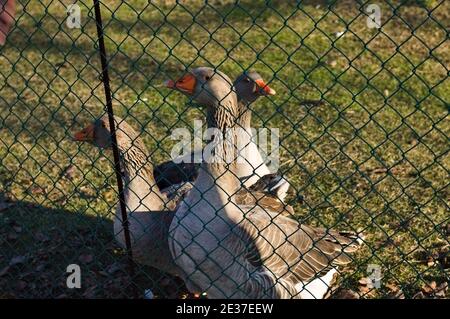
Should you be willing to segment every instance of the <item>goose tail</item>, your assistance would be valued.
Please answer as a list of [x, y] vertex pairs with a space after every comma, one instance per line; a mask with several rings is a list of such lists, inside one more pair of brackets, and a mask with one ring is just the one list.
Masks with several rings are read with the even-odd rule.
[[337, 268], [332, 268], [323, 276], [312, 280], [306, 284], [302, 282], [295, 285], [295, 288], [300, 296], [301, 299], [324, 299], [327, 293], [331, 288], [335, 282], [338, 274]]

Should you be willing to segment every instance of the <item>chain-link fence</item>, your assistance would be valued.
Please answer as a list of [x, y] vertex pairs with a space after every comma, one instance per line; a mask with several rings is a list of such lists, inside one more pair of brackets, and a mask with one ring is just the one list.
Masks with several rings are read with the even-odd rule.
[[[272, 176], [269, 185], [251, 187], [244, 178], [235, 198], [241, 211], [254, 206], [245, 221], [236, 222], [239, 244], [229, 246], [230, 236], [218, 233], [206, 240], [205, 233], [211, 234], [215, 224], [200, 218], [175, 219], [184, 227], [191, 227], [191, 244], [204, 248], [194, 263], [196, 270], [186, 270], [187, 286], [171, 267], [187, 265], [185, 257], [195, 255], [187, 246], [173, 241], [174, 233], [168, 236], [171, 216], [154, 219], [154, 213], [129, 215], [134, 267], [127, 262], [120, 211], [113, 155], [100, 133], [109, 128], [104, 87], [93, 1], [12, 1], [15, 5], [13, 25], [0, 52], [0, 297], [63, 298], [129, 297], [186, 298], [208, 290], [213, 296], [217, 286], [230, 297], [230, 290], [248, 290], [240, 275], [259, 276], [270, 283], [271, 276], [298, 285], [330, 273], [323, 264], [339, 264], [326, 292], [326, 298], [448, 298], [450, 225], [448, 205], [449, 193], [449, 41], [450, 2], [443, 0], [403, 1], [145, 1], [103, 1], [101, 5], [106, 52], [114, 113], [124, 119], [116, 121], [118, 150], [127, 203], [142, 212], [142, 202], [157, 202], [154, 183], [150, 189], [139, 182], [152, 180], [148, 162], [155, 166], [170, 160], [180, 140], [173, 132], [182, 128], [190, 136], [207, 127], [207, 108], [196, 105], [198, 99], [189, 95], [190, 83], [175, 82], [198, 66], [210, 66], [251, 87], [255, 99], [243, 104], [252, 113], [251, 128], [269, 128], [268, 137], [278, 137], [278, 166], [260, 162], [254, 170], [259, 175], [276, 170], [282, 178]], [[164, 175], [168, 181], [156, 178], [161, 189], [181, 180], [195, 180], [197, 165], [187, 164], [173, 174], [173, 165], [160, 166], [157, 175]], [[169, 206], [190, 193], [177, 189], [161, 200]], [[211, 207], [223, 214], [222, 203], [205, 194], [203, 199], [212, 201]], [[281, 230], [293, 244], [287, 248], [277, 239]], [[268, 264], [282, 261], [281, 274]], [[210, 239], [222, 238], [227, 244], [211, 245]], [[222, 278], [211, 268], [222, 266]], [[240, 103], [246, 100], [244, 93], [237, 91]], [[299, 228], [297, 222], [317, 228]], [[255, 161], [253, 148], [247, 162]], [[176, 255], [176, 264], [165, 257]], [[221, 179], [221, 188], [229, 185]], [[266, 216], [259, 209], [271, 211]]]

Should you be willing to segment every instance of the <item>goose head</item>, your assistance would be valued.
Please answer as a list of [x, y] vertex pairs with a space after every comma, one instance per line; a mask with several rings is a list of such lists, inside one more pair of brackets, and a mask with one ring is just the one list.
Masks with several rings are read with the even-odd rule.
[[216, 140], [217, 146], [213, 149], [216, 156], [221, 159], [227, 159], [227, 162], [233, 162], [236, 156], [234, 141], [228, 138], [237, 135], [236, 127], [239, 127], [238, 118], [239, 120], [239, 110], [236, 93], [228, 76], [221, 72], [208, 67], [200, 67], [192, 70], [175, 82], [167, 82], [167, 87], [180, 91], [189, 96], [194, 101], [201, 105], [206, 107], [208, 128], [217, 128], [219, 132], [215, 131], [211, 136], [211, 140]]
[[249, 71], [251, 72], [241, 74], [234, 82], [234, 87], [239, 98], [239, 100], [245, 103], [251, 103], [258, 99], [259, 97], [269, 95], [275, 95], [276, 91], [268, 86], [262, 78], [260, 74], [254, 71]]
[[[79, 142], [86, 142], [103, 149], [109, 149], [112, 145], [110, 125], [108, 116], [104, 114], [101, 118], [97, 119], [81, 130], [74, 134], [73, 140]], [[132, 146], [134, 141], [138, 139], [138, 136], [135, 130], [121, 118], [115, 116], [114, 118], [116, 130], [116, 136], [119, 149], [124, 150]]]
[[222, 72], [209, 67], [200, 67], [193, 69], [176, 81], [171, 81], [173, 80], [166, 81], [166, 87], [177, 90], [188, 96], [200, 105], [208, 107], [215, 105], [221, 104], [221, 102], [227, 99], [236, 99], [236, 94], [233, 89], [232, 82], [229, 77]]

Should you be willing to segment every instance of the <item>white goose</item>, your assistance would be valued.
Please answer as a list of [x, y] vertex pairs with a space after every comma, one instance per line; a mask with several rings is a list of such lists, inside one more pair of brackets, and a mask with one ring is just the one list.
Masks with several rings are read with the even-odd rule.
[[[289, 182], [283, 177], [276, 173], [272, 173], [267, 166], [259, 150], [252, 132], [251, 123], [252, 112], [250, 106], [254, 102], [261, 96], [276, 94], [275, 90], [269, 87], [257, 72], [252, 71], [240, 75], [233, 84], [238, 98], [238, 104], [239, 114], [237, 118], [237, 124], [242, 130], [240, 137], [240, 142], [242, 146], [239, 158], [242, 163], [237, 171], [235, 172], [245, 186], [251, 190], [260, 191], [265, 191], [277, 196], [280, 200], [284, 201], [289, 187]], [[178, 158], [176, 163], [172, 161], [165, 162], [155, 167], [155, 178], [158, 184], [162, 189], [183, 182], [191, 182], [195, 180], [198, 175], [198, 171], [201, 164], [193, 162], [193, 158], [202, 158], [202, 150], [198, 150], [185, 157]], [[169, 80], [165, 84], [170, 88], [174, 88], [175, 83]]]
[[[231, 130], [233, 137], [238, 112], [236, 95], [227, 76], [210, 68], [202, 67], [193, 70], [175, 83], [174, 87], [207, 107], [208, 126], [219, 129], [211, 141], [217, 144], [214, 156], [224, 161], [208, 162], [203, 163], [194, 187], [177, 210], [169, 229], [169, 245], [174, 261], [183, 271], [183, 276], [188, 286], [196, 286], [207, 293], [209, 298], [321, 298], [326, 292], [328, 283], [320, 280], [329, 280], [336, 271], [335, 266], [348, 264], [352, 260], [347, 254], [356, 250], [358, 246], [355, 239], [340, 235], [336, 232], [301, 225], [296, 221], [260, 207], [247, 208], [235, 204], [234, 195], [240, 187], [240, 183], [235, 174], [237, 167], [234, 144], [224, 136]], [[230, 162], [226, 162], [230, 155], [234, 159]], [[327, 272], [324, 278], [316, 278]]]

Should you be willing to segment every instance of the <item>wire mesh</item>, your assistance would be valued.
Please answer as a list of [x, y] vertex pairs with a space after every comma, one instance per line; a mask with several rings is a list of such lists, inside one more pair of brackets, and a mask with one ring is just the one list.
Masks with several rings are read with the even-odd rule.
[[[448, 174], [449, 46], [448, 35], [450, 6], [447, 1], [230, 1], [114, 1], [102, 2], [101, 8], [114, 112], [133, 128], [147, 151], [146, 160], [156, 166], [170, 159], [174, 145], [173, 130], [183, 127], [194, 133], [194, 119], [202, 119], [205, 126], [205, 109], [196, 107], [185, 96], [164, 87], [164, 80], [177, 80], [189, 69], [201, 66], [217, 68], [234, 79], [244, 72], [256, 70], [277, 95], [262, 97], [250, 105], [253, 128], [278, 128], [280, 141], [279, 172], [289, 181], [290, 187], [285, 203], [293, 207], [293, 219], [312, 226], [364, 234], [363, 243], [348, 265], [341, 268], [329, 295], [333, 298], [448, 298], [449, 200]], [[118, 199], [113, 159], [109, 151], [72, 140], [73, 134], [106, 113], [93, 4], [89, 1], [10, 1], [15, 3], [14, 23], [0, 52], [0, 297], [35, 298], [114, 298], [152, 295], [156, 298], [187, 298], [192, 296], [182, 279], [136, 261], [135, 276], [128, 273], [126, 252], [117, 242], [113, 227]], [[81, 271], [81, 288], [67, 288], [68, 265], [79, 264]], [[374, 287], [373, 276], [378, 276], [379, 287]], [[380, 26], [375, 18], [379, 8]]]

